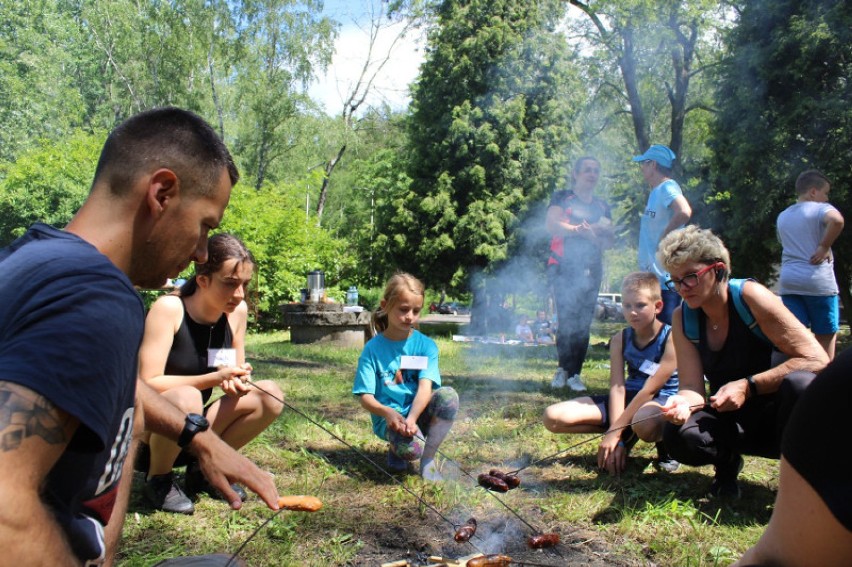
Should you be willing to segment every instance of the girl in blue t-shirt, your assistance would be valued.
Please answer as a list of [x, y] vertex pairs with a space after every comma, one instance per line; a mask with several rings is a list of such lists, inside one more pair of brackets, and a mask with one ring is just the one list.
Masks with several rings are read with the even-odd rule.
[[415, 329], [424, 302], [424, 286], [416, 277], [405, 273], [396, 273], [387, 283], [379, 308], [374, 312], [373, 322], [378, 334], [366, 344], [360, 356], [352, 392], [360, 397], [360, 403], [371, 415], [373, 430], [377, 436], [389, 442], [387, 467], [397, 473], [405, 470], [409, 461], [420, 459], [420, 474], [425, 480], [438, 481], [442, 480], [434, 461], [437, 450], [451, 428], [459, 404], [457, 392], [449, 387], [442, 387], [438, 364], [438, 351], [436, 343]]

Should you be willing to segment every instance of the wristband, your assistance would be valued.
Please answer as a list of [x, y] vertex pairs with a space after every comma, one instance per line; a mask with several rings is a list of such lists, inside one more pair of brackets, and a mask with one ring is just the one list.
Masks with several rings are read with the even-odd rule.
[[755, 396], [759, 395], [758, 393], [756, 384], [753, 376], [748, 376], [746, 379], [748, 385], [750, 396]]
[[626, 447], [625, 442], [620, 440], [619, 442], [618, 440], [617, 446], [619, 446], [623, 448]]

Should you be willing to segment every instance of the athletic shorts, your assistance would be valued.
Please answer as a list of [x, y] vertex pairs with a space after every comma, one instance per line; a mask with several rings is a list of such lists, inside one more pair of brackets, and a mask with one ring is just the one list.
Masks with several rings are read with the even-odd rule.
[[814, 334], [824, 335], [837, 333], [839, 326], [839, 296], [813, 296], [793, 294], [786, 294], [781, 296], [784, 304], [805, 326], [810, 328]]
[[[608, 413], [609, 394], [591, 395], [592, 400], [601, 412], [602, 416], [602, 421], [601, 426], [605, 428], [609, 428], [610, 424]], [[638, 393], [638, 391], [632, 390], [627, 390], [625, 393], [625, 407], [629, 404]], [[661, 393], [650, 400], [664, 406], [669, 396]]]

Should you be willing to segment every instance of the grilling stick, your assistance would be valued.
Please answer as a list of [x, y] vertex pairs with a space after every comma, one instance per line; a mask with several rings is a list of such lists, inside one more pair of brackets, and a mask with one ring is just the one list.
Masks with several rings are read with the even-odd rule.
[[[516, 474], [521, 471], [551, 459], [577, 447], [594, 440], [599, 439], [612, 432], [622, 430], [635, 424], [659, 417], [662, 413], [662, 410], [660, 413], [636, 420], [630, 424], [623, 426], [609, 429], [602, 433], [593, 435], [593, 436], [581, 441], [555, 453], [531, 462], [524, 466], [509, 472], [506, 474]], [[692, 409], [703, 407], [706, 405], [705, 403], [688, 406]]]

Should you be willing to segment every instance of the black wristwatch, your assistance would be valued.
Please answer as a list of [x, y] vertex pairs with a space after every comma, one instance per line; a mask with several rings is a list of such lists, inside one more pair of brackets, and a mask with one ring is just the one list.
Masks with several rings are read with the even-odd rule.
[[186, 415], [184, 427], [178, 439], [177, 443], [179, 447], [184, 448], [190, 443], [196, 434], [206, 431], [209, 427], [209, 421], [203, 415], [192, 413]]
[[758, 393], [756, 384], [753, 376], [749, 376], [746, 378], [749, 389], [750, 397], [753, 397], [759, 395]]

